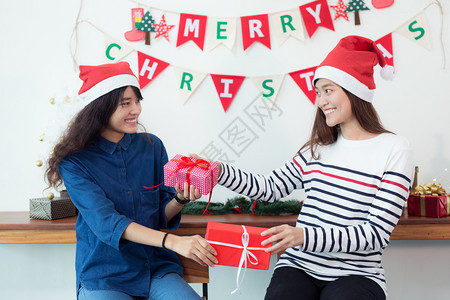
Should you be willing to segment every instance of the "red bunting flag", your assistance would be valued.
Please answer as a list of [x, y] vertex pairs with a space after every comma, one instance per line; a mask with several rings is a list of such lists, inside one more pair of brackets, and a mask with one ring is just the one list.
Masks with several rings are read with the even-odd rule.
[[314, 74], [316, 69], [317, 69], [317, 66], [297, 71], [289, 73], [289, 74], [296, 83], [302, 90], [304, 93], [313, 104], [315, 104], [316, 95], [315, 90], [313, 83]]
[[225, 75], [211, 74], [211, 77], [213, 81], [215, 86], [222, 105], [225, 112], [227, 111], [245, 78], [244, 76]]
[[142, 89], [161, 73], [168, 65], [170, 64], [150, 56], [138, 51], [138, 60], [139, 76], [139, 80], [140, 88]]
[[251, 45], [255, 42], [260, 42], [271, 50], [270, 35], [268, 14], [262, 14], [264, 15], [245, 16], [241, 18], [242, 37], [243, 41], [243, 47], [244, 51]]
[[377, 46], [381, 51], [386, 60], [386, 63], [389, 65], [394, 66], [393, 48], [392, 37], [392, 33], [389, 33], [383, 37], [375, 41], [375, 42]]
[[306, 4], [299, 7], [307, 32], [310, 39], [319, 26], [327, 28], [334, 31], [333, 23], [329, 8], [326, 0], [317, 0], [319, 1], [314, 1]]
[[207, 19], [207, 16], [196, 15], [188, 14], [180, 14], [180, 19], [178, 35], [177, 42], [177, 47], [185, 43], [190, 40], [194, 41], [199, 47], [202, 51], [204, 45]]

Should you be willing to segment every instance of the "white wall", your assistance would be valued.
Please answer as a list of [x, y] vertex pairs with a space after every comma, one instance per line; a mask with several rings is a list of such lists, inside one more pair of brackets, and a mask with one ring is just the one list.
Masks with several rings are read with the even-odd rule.
[[[50, 146], [38, 140], [44, 129], [54, 132], [67, 107], [50, 105], [49, 98], [76, 92], [80, 85], [69, 51], [69, 42], [79, 8], [79, 1], [2, 1], [0, 5], [0, 67], [0, 123], [2, 129], [0, 183], [3, 194], [0, 211], [26, 211], [30, 198], [46, 195], [42, 169], [35, 166], [35, 161], [46, 155]], [[201, 152], [211, 141], [218, 141], [219, 134], [237, 117], [243, 118], [259, 137], [238, 157], [227, 151], [237, 166], [250, 171], [266, 173], [289, 159], [303, 143], [309, 134], [314, 108], [289, 76], [285, 77], [277, 102], [281, 112], [262, 130], [244, 116], [243, 111], [257, 94], [250, 79], [246, 79], [227, 113], [223, 112], [210, 76], [206, 78], [187, 104], [183, 105], [178, 95], [178, 84], [170, 67], [143, 90], [144, 99], [141, 121], [164, 141], [170, 155]], [[440, 46], [440, 29], [441, 15], [436, 4], [426, 10], [432, 47], [429, 51], [393, 32], [396, 78], [391, 82], [384, 81], [377, 75], [377, 90], [374, 104], [387, 128], [410, 139], [416, 163], [420, 168], [419, 182], [425, 182], [439, 176], [440, 182], [450, 185], [449, 175], [444, 176], [442, 170], [450, 165], [448, 118], [449, 109], [447, 88], [450, 81], [449, 64], [443, 70], [443, 52]], [[175, 48], [177, 28], [170, 34], [171, 44], [162, 39], [154, 40], [150, 47], [138, 42], [127, 45], [179, 67], [199, 72], [251, 76], [283, 74], [317, 65], [342, 36], [355, 33], [377, 40], [417, 14], [432, 1], [395, 1], [394, 7], [378, 10], [366, 1], [371, 10], [361, 12], [361, 26], [353, 26], [353, 13], [349, 23], [342, 19], [334, 21], [335, 32], [320, 27], [312, 38], [302, 42], [291, 38], [280, 46], [272, 40], [272, 51], [257, 43], [244, 52], [239, 33], [236, 47], [232, 51], [222, 46], [210, 52], [202, 52], [191, 42]], [[0, 299], [24, 299], [29, 297], [51, 299], [70, 299], [73, 293], [74, 275], [73, 265], [74, 245], [0, 245]], [[428, 241], [406, 242], [394, 241], [388, 249], [384, 259], [392, 299], [421, 299], [426, 296], [441, 300], [450, 293], [450, 288], [441, 278], [449, 277], [449, 264], [444, 255], [449, 250], [449, 241]], [[147, 1], [148, 5], [167, 10], [167, 22], [177, 23], [177, 17], [170, 12], [181, 12], [213, 16], [235, 17], [277, 12], [297, 7], [310, 1], [281, 0], [215, 1]], [[85, 0], [79, 19], [88, 20], [110, 35], [124, 42], [123, 33], [130, 29], [130, 10], [135, 4], [130, 1]], [[85, 23], [79, 26], [79, 49], [77, 59], [80, 64], [99, 64], [101, 55], [97, 52], [103, 42], [101, 33]], [[227, 299], [225, 291], [232, 289], [234, 270], [218, 266], [211, 274], [210, 294], [212, 299]], [[253, 272], [249, 270], [242, 300], [251, 294], [261, 300], [272, 272]], [[446, 57], [450, 61], [449, 17], [450, 3], [442, 1], [445, 14], [443, 36]], [[213, 201], [223, 201], [234, 195], [220, 186], [214, 189]], [[125, 59], [137, 70], [137, 56], [135, 51]], [[338, 1], [330, 0], [328, 4], [333, 5]]]

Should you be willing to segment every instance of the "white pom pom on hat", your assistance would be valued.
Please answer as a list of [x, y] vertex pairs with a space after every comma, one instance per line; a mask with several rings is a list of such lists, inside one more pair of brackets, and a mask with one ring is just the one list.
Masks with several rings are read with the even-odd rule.
[[378, 63], [381, 67], [380, 75], [384, 80], [392, 80], [394, 76], [394, 68], [386, 63], [385, 57], [374, 41], [364, 37], [353, 35], [342, 38], [332, 51], [328, 54], [324, 61], [316, 69], [313, 81], [315, 83], [318, 79], [323, 78], [329, 79], [348, 91], [362, 99], [368, 102], [372, 102], [376, 86], [373, 77], [373, 69]]
[[381, 69], [380, 74], [383, 79], [391, 81], [394, 77], [394, 67], [390, 65], [387, 64]]
[[110, 92], [115, 89], [126, 86], [131, 86], [140, 87], [138, 80], [132, 71], [128, 63], [126, 62], [121, 62], [117, 63], [112, 63], [94, 66], [81, 65], [79, 68], [80, 70], [80, 79], [84, 82], [78, 93], [85, 105]]

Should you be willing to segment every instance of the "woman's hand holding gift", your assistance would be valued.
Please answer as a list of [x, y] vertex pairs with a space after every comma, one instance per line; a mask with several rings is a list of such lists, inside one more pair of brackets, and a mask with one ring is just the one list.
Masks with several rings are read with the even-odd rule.
[[199, 235], [190, 236], [186, 236], [168, 235], [165, 244], [168, 248], [181, 255], [191, 259], [195, 261], [201, 265], [207, 265], [213, 268], [218, 262], [215, 257], [217, 254], [216, 250], [202, 237]]
[[197, 189], [196, 189], [194, 185], [189, 186], [187, 182], [185, 182], [184, 185], [184, 189], [180, 189], [178, 184], [175, 185], [175, 188], [177, 192], [177, 197], [181, 199], [182, 200], [189, 200], [194, 202], [202, 196], [200, 193], [201, 192]]

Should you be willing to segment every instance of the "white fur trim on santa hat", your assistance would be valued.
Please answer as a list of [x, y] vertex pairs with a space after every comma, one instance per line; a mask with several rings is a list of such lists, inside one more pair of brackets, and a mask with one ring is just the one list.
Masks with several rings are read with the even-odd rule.
[[94, 100], [110, 92], [115, 89], [126, 86], [134, 86], [138, 88], [140, 87], [137, 79], [135, 76], [128, 74], [122, 74], [110, 77], [101, 81], [85, 92], [79, 95], [82, 101], [84, 102], [85, 106]]
[[322, 66], [316, 69], [313, 82], [315, 83], [317, 79], [323, 78], [328, 79], [334, 82], [340, 86], [363, 100], [371, 103], [373, 99], [375, 90], [372, 90], [358, 80], [356, 78], [341, 70], [330, 66]]

